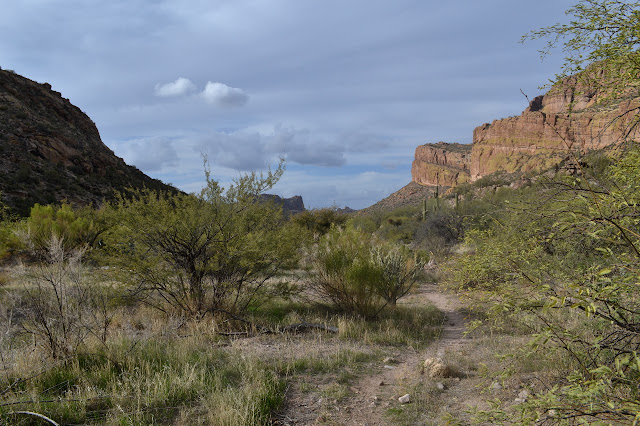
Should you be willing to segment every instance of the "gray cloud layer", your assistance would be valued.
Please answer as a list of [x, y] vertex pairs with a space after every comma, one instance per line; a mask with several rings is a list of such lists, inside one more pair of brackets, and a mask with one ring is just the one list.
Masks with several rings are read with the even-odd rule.
[[527, 106], [521, 88], [531, 97], [559, 67], [560, 57], [541, 64], [534, 44], [522, 46], [517, 42], [523, 32], [558, 21], [574, 0], [542, 0], [534, 2], [460, 0], [455, 2], [424, 0], [328, 0], [324, 1], [298, 0], [115, 0], [107, 2], [25, 0], [3, 4], [0, 25], [9, 37], [0, 38], [1, 65], [40, 82], [46, 81], [90, 115], [96, 123], [104, 140], [116, 153], [148, 173], [191, 189], [202, 184], [200, 152], [208, 152], [223, 180], [241, 171], [265, 167], [285, 155], [290, 166], [279, 189], [316, 199], [311, 205], [347, 204], [359, 208], [378, 200], [381, 190], [396, 189], [410, 180], [409, 168], [416, 145], [440, 140], [470, 142], [473, 127], [500, 117], [518, 114]]

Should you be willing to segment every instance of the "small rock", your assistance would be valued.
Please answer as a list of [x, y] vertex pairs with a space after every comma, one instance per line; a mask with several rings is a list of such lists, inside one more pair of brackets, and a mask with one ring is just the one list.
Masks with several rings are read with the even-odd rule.
[[395, 369], [395, 367], [390, 365], [384, 365], [384, 368], [389, 369]]
[[458, 372], [452, 367], [445, 364], [441, 358], [427, 358], [424, 362], [423, 366], [425, 370], [430, 377], [454, 377], [458, 375]]
[[518, 393], [518, 397], [513, 401], [516, 403], [522, 403], [526, 402], [529, 396], [530, 395], [528, 390], [524, 389]]
[[496, 390], [500, 390], [504, 387], [499, 383], [497, 382], [493, 382], [491, 386], [491, 389]]
[[445, 388], [444, 384], [441, 382], [437, 382], [436, 385], [437, 389], [442, 390], [446, 389]]
[[409, 394], [406, 394], [398, 398], [398, 400], [401, 404], [405, 404], [409, 403], [411, 399]]

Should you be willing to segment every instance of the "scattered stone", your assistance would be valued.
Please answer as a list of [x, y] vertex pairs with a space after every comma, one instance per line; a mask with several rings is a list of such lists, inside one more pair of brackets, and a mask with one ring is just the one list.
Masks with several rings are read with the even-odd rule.
[[395, 367], [390, 365], [384, 365], [384, 368], [389, 369], [395, 369]]
[[426, 373], [431, 377], [439, 377], [443, 378], [452, 377], [458, 376], [460, 374], [454, 368], [450, 366], [445, 364], [441, 358], [427, 358], [424, 362], [423, 366]]
[[401, 404], [405, 404], [409, 403], [411, 399], [409, 394], [406, 394], [398, 398], [398, 400]]
[[500, 383], [496, 382], [493, 382], [491, 386], [491, 389], [495, 390], [499, 390], [503, 389], [503, 387]]
[[516, 403], [522, 403], [526, 402], [530, 394], [528, 390], [524, 389], [518, 393], [518, 397], [513, 401]]
[[441, 382], [437, 382], [436, 385], [437, 389], [442, 390], [446, 389], [445, 388], [445, 385]]

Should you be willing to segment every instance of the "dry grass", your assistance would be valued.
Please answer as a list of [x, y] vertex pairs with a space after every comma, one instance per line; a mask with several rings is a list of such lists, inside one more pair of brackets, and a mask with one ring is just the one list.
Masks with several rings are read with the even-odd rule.
[[[317, 306], [276, 300], [251, 314], [249, 319], [261, 327], [248, 327], [240, 323], [207, 317], [197, 321], [165, 315], [147, 306], [118, 299], [109, 305], [111, 319], [104, 342], [89, 332], [76, 350], [68, 356], [55, 359], [29, 335], [20, 332], [28, 316], [15, 314], [29, 308], [21, 301], [25, 286], [18, 281], [29, 272], [27, 268], [11, 271], [12, 281], [2, 287], [0, 314], [0, 423], [18, 424], [34, 420], [15, 412], [30, 411], [43, 414], [61, 423], [134, 424], [208, 424], [231, 425], [265, 424], [283, 403], [288, 383], [298, 380], [306, 381], [340, 379], [335, 385], [328, 383], [321, 390], [329, 401], [346, 397], [349, 381], [354, 377], [365, 374], [368, 363], [381, 357], [386, 348], [401, 348], [409, 345], [426, 346], [438, 333], [442, 316], [431, 307], [399, 308], [371, 322], [338, 314]], [[284, 325], [302, 321], [326, 323], [339, 327], [339, 333], [333, 334], [318, 330], [302, 334], [250, 334], [267, 326], [275, 331]], [[249, 336], [233, 338], [219, 333], [234, 329], [249, 332]]]

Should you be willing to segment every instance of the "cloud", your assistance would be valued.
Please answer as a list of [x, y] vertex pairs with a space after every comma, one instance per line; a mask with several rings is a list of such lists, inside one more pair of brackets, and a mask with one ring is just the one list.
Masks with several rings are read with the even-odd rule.
[[193, 82], [186, 78], [180, 77], [173, 82], [160, 85], [161, 84], [156, 84], [155, 88], [155, 92], [156, 96], [165, 97], [182, 96], [194, 91], [196, 87]]
[[303, 129], [286, 128], [280, 125], [275, 126], [273, 135], [268, 138], [268, 150], [272, 153], [282, 155], [286, 155], [287, 161], [297, 163], [301, 165], [313, 165], [329, 167], [338, 167], [345, 164], [345, 159], [344, 154], [346, 147], [344, 144], [322, 140], [320, 137], [312, 135], [310, 131]]
[[241, 89], [228, 86], [222, 83], [208, 81], [201, 95], [207, 102], [223, 106], [242, 106], [247, 103], [249, 96]]
[[178, 154], [171, 140], [167, 138], [157, 137], [133, 139], [119, 145], [118, 153], [122, 156], [127, 164], [132, 165], [147, 173], [160, 171], [166, 167], [173, 167], [177, 165], [179, 160]]
[[270, 159], [270, 155], [264, 151], [264, 144], [260, 134], [243, 132], [233, 133], [213, 132], [202, 139], [199, 143], [194, 146], [194, 149], [207, 155], [210, 161], [216, 165], [242, 171], [248, 171], [266, 168]]

